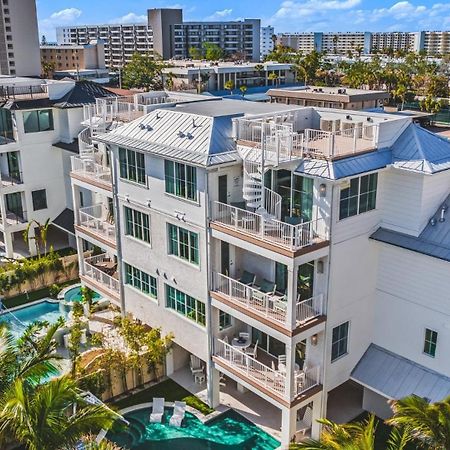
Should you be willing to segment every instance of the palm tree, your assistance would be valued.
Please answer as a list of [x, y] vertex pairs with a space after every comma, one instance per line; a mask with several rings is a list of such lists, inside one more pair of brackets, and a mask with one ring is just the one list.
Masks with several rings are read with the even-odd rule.
[[28, 450], [61, 450], [74, 445], [79, 441], [81, 437], [89, 433], [97, 433], [103, 429], [110, 429], [118, 415], [103, 405], [91, 405], [84, 401], [78, 393], [75, 382], [67, 377], [61, 377], [31, 388], [23, 379], [17, 378], [6, 394], [0, 412], [0, 444], [12, 438]]
[[231, 80], [229, 80], [225, 82], [224, 87], [225, 89], [230, 91], [230, 95], [234, 94], [233, 93], [234, 86], [234, 82]]
[[[377, 426], [375, 415], [370, 415], [368, 419], [363, 421], [345, 424], [341, 425], [326, 419], [318, 420], [324, 427], [320, 440], [313, 440], [311, 439], [301, 443], [292, 445], [290, 449], [315, 450], [375, 450], [375, 434]], [[397, 429], [393, 429], [386, 444], [386, 450], [404, 450], [409, 441], [409, 437], [405, 432], [401, 432]]]
[[[48, 218], [45, 223], [41, 223], [34, 219], [28, 223], [26, 228], [23, 233], [23, 238], [26, 244], [28, 244], [29, 240], [34, 240], [38, 257], [40, 257], [42, 253], [41, 250], [43, 250], [44, 257], [47, 253], [47, 243], [48, 229], [50, 225], [50, 218]], [[30, 236], [30, 229], [35, 226], [38, 228], [38, 236]]]
[[81, 440], [82, 442], [85, 446], [86, 450], [124, 450], [120, 447], [114, 443], [105, 439], [104, 438], [101, 442], [97, 442], [97, 436], [93, 435], [88, 436], [84, 437]]
[[276, 86], [278, 83], [279, 77], [277, 73], [273, 72], [271, 72], [268, 76], [268, 80], [273, 81], [273, 84]]
[[421, 446], [430, 450], [446, 450], [450, 449], [450, 396], [439, 402], [432, 403], [427, 399], [413, 395], [400, 400], [392, 401], [391, 406], [394, 412], [393, 417], [387, 422], [392, 425], [404, 427], [413, 439], [418, 442]]
[[241, 85], [243, 86], [239, 86], [241, 87], [239, 88], [242, 95], [244, 97], [246, 93], [248, 88], [247, 87], [246, 85]]

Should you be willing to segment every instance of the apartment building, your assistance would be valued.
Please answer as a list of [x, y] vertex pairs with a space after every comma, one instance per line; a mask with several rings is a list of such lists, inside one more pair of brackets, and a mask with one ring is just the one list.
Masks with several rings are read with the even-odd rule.
[[120, 68], [131, 60], [134, 53], [153, 54], [153, 40], [152, 29], [146, 24], [105, 24], [101, 25], [89, 25], [62, 27], [56, 28], [57, 41], [58, 45], [87, 45], [93, 40], [102, 40], [104, 44], [105, 61], [107, 66], [111, 68]]
[[390, 98], [390, 94], [385, 91], [381, 91], [358, 89], [329, 87], [309, 86], [304, 87], [272, 88], [267, 92], [271, 102], [293, 105], [332, 108], [348, 110], [371, 110], [382, 109], [384, 105]]
[[[0, 254], [12, 257], [34, 255], [36, 251], [34, 240], [35, 232], [38, 223], [43, 224], [50, 218], [51, 224], [48, 234], [48, 246], [53, 245], [55, 249], [68, 247], [74, 244], [73, 213], [69, 174], [71, 153], [78, 152], [78, 144], [76, 139], [80, 131], [83, 114], [83, 104], [95, 103], [96, 97], [116, 96], [91, 82], [60, 81], [13, 77], [0, 77], [0, 96], [3, 104], [0, 110], [1, 123], [0, 168]], [[28, 244], [24, 242], [22, 233], [32, 223]]]
[[271, 53], [274, 48], [275, 43], [274, 42], [275, 31], [273, 26], [267, 26], [261, 27], [260, 48], [260, 56], [262, 61], [269, 53]]
[[180, 61], [172, 60], [170, 66], [162, 70], [162, 76], [164, 85], [168, 84], [170, 79], [171, 88], [175, 90], [197, 90], [200, 82], [201, 90], [214, 92], [226, 90], [225, 86], [228, 81], [232, 82], [236, 93], [240, 93], [239, 88], [244, 85], [249, 88], [260, 86], [281, 86], [287, 84], [292, 84], [296, 82], [295, 74], [292, 70], [292, 64], [288, 64], [272, 62], [258, 63], [234, 63], [230, 62], [208, 63], [197, 61]]
[[345, 54], [349, 51], [355, 52], [358, 49], [362, 49], [364, 54], [369, 54], [374, 51], [381, 51], [391, 47], [394, 50], [413, 51], [417, 52], [422, 51], [429, 55], [442, 55], [450, 53], [450, 32], [446, 31], [421, 31], [419, 32], [364, 32], [330, 33], [314, 32], [292, 33], [283, 33], [278, 35], [278, 43], [306, 53], [313, 51], [325, 51], [329, 53]]
[[36, 6], [35, 0], [0, 0], [0, 75], [29, 76], [40, 76], [39, 46], [39, 39]]
[[[283, 447], [307, 430], [314, 438], [320, 434], [319, 416], [347, 420], [364, 408], [385, 418], [389, 413], [387, 400], [415, 393], [435, 401], [450, 395], [450, 368], [446, 355], [450, 337], [448, 329], [449, 245], [450, 143], [411, 122], [411, 118], [379, 113], [249, 102], [153, 93], [135, 100], [134, 107], [114, 107], [127, 113], [128, 121], [99, 102], [95, 108], [87, 108], [86, 133], [92, 137], [90, 154], [86, 154], [84, 143], [72, 163], [72, 185], [82, 282], [107, 296], [125, 312], [152, 326], [175, 334], [175, 345], [166, 365], [168, 376], [189, 371], [189, 354], [199, 357], [207, 368], [206, 385], [195, 389], [214, 407], [234, 392], [253, 412], [252, 420], [270, 422]], [[84, 260], [82, 249], [91, 244], [101, 247], [104, 253]], [[91, 203], [79, 204], [80, 192], [90, 192]], [[113, 131], [103, 133], [114, 119]]]

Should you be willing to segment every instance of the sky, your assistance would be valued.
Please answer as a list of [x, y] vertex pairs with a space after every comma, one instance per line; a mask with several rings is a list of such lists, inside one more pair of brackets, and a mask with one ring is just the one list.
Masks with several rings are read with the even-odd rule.
[[263, 25], [274, 25], [276, 33], [289, 31], [293, 32], [312, 31], [397, 31], [450, 30], [450, 0], [412, 0], [408, 1], [384, 0], [230, 0], [182, 0], [178, 3], [162, 0], [37, 0], [37, 4], [40, 33], [45, 35], [49, 41], [55, 40], [55, 27], [77, 24], [120, 23], [146, 22], [146, 9], [154, 7], [184, 8], [184, 20], [233, 20], [245, 18], [261, 18]]

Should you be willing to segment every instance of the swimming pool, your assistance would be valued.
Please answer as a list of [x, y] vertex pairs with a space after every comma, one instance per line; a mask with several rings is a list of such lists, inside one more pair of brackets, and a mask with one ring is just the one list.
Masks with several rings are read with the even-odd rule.
[[67, 314], [62, 310], [61, 310], [58, 302], [50, 301], [50, 299], [44, 299], [41, 301], [27, 305], [4, 313], [0, 315], [0, 322], [7, 322], [11, 331], [14, 336], [20, 336], [27, 326], [37, 321], [46, 321], [51, 324], [56, 322], [60, 316], [67, 318]]
[[[81, 285], [76, 285], [76, 286], [69, 288], [66, 290], [64, 290], [63, 297], [64, 301], [69, 302], [78, 302], [82, 300], [82, 298]], [[102, 298], [101, 295], [94, 291], [93, 298], [94, 301], [99, 299]]]
[[192, 414], [187, 412], [181, 428], [168, 426], [169, 419], [173, 412], [173, 408], [166, 408], [162, 424], [149, 423], [151, 409], [145, 408], [124, 414], [130, 425], [123, 430], [114, 433], [109, 432], [106, 438], [127, 449], [138, 450], [243, 450], [270, 450], [278, 448], [280, 443], [274, 438], [233, 410], [230, 410], [211, 420], [205, 424]]

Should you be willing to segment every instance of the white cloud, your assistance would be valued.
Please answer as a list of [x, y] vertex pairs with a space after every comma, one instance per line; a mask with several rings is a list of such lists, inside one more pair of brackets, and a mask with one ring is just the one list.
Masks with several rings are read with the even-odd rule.
[[206, 20], [221, 20], [228, 17], [232, 14], [233, 10], [231, 9], [222, 9], [224, 10], [220, 10], [216, 11], [211, 15], [207, 17], [206, 16]]
[[46, 36], [49, 41], [54, 40], [55, 38], [55, 31], [56, 27], [66, 25], [75, 24], [82, 14], [82, 10], [73, 7], [53, 12], [50, 16], [39, 21], [39, 27], [40, 33]]
[[127, 14], [125, 14], [125, 15], [109, 21], [111, 23], [122, 23], [126, 24], [133, 23], [143, 23], [147, 22], [147, 16], [145, 15], [139, 15], [135, 13], [131, 12]]
[[319, 14], [323, 15], [323, 13], [329, 14], [332, 10], [346, 10], [351, 9], [360, 4], [362, 0], [328, 0], [324, 1], [314, 0], [310, 0], [305, 2], [286, 1], [282, 2], [279, 8], [274, 15], [274, 20], [278, 19], [287, 18], [292, 19]]
[[49, 18], [50, 19], [45, 19], [51, 21], [52, 21], [56, 23], [65, 23], [63, 22], [69, 23], [74, 21], [80, 17], [82, 13], [83, 12], [79, 9], [75, 8], [68, 8], [52, 13]]

